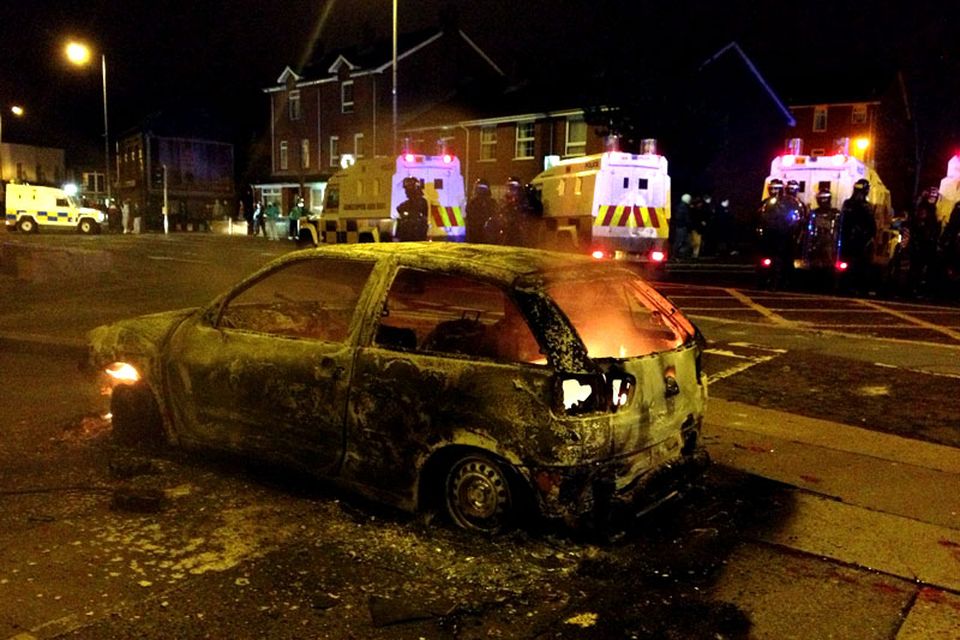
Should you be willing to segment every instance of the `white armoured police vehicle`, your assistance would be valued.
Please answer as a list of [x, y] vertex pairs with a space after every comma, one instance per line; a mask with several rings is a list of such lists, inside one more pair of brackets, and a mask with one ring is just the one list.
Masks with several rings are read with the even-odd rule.
[[960, 200], [960, 155], [955, 155], [948, 161], [947, 175], [941, 181], [939, 190], [940, 198], [937, 208], [937, 214], [942, 226], [946, 224], [954, 207]]
[[465, 202], [464, 186], [459, 160], [451, 154], [433, 156], [406, 153], [395, 158], [363, 158], [333, 175], [327, 183], [322, 214], [301, 222], [300, 241], [304, 243], [322, 244], [376, 242], [392, 239], [395, 231], [398, 206], [406, 199], [403, 187], [403, 179], [413, 177], [420, 181], [429, 206], [428, 239], [462, 241], [465, 236], [464, 208]]
[[546, 227], [541, 237], [560, 247], [565, 246], [619, 258], [636, 258], [658, 262], [665, 260], [669, 233], [670, 203], [670, 181], [666, 158], [656, 153], [654, 143], [645, 142], [644, 153], [636, 154], [614, 151], [560, 160], [535, 177], [532, 183], [539, 192], [543, 206], [543, 223]]
[[41, 228], [76, 230], [84, 234], [92, 234], [99, 233], [105, 220], [105, 214], [97, 209], [82, 207], [78, 198], [59, 188], [22, 184], [10, 183], [4, 185], [5, 205], [5, 222], [8, 230], [17, 230], [23, 233], [32, 233]]
[[[770, 175], [766, 178], [763, 195], [764, 199], [769, 197], [769, 185], [772, 180], [779, 179], [785, 184], [791, 180], [799, 183], [797, 196], [811, 212], [818, 206], [817, 193], [829, 192], [831, 206], [838, 210], [853, 193], [854, 185], [858, 180], [865, 179], [869, 184], [868, 202], [873, 205], [877, 231], [874, 243], [873, 265], [885, 266], [889, 261], [900, 239], [898, 232], [892, 228], [893, 213], [890, 194], [876, 172], [857, 158], [843, 154], [816, 156], [786, 154], [777, 157], [772, 161]], [[813, 264], [801, 254], [794, 262], [794, 266], [801, 269], [822, 268], [834, 265]], [[800, 245], [804, 246], [804, 236], [817, 231], [812, 217], [801, 230]]]

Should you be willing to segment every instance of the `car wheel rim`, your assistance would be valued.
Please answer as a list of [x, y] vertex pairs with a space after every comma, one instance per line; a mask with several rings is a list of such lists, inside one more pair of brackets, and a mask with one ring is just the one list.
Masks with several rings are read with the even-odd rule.
[[448, 505], [451, 515], [459, 526], [469, 529], [491, 531], [498, 529], [502, 523], [503, 517], [509, 507], [510, 497], [508, 482], [497, 465], [483, 458], [471, 456], [457, 464], [452, 471], [448, 485]]

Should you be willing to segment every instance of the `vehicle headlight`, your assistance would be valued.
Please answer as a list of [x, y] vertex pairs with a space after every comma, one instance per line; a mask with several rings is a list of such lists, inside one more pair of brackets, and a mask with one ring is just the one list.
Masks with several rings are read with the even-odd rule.
[[139, 381], [141, 376], [138, 370], [131, 364], [124, 362], [114, 362], [105, 369], [105, 372], [115, 384], [133, 384]]

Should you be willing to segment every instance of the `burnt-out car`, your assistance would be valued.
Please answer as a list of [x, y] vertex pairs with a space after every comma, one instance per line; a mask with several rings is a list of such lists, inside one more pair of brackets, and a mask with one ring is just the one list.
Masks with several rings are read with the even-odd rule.
[[693, 325], [676, 308], [629, 269], [585, 257], [509, 247], [434, 243], [333, 245], [292, 253], [265, 267], [204, 308], [150, 315], [100, 327], [90, 333], [92, 363], [118, 380], [110, 399], [115, 436], [123, 440], [160, 440], [188, 448], [211, 448], [279, 462], [332, 479], [370, 497], [407, 510], [438, 508], [463, 528], [494, 532], [510, 524], [517, 514], [534, 512], [572, 522], [623, 503], [636, 512], [665, 500], [707, 464], [699, 435], [708, 391], [701, 365], [702, 339]]

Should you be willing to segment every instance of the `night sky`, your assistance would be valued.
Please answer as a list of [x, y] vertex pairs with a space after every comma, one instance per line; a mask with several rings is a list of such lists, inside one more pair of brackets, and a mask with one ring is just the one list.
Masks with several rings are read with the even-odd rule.
[[[106, 54], [111, 138], [160, 108], [203, 107], [214, 114], [235, 143], [241, 144], [266, 127], [263, 87], [273, 84], [286, 64], [296, 67], [315, 45], [328, 50], [360, 38], [366, 30], [385, 37], [390, 34], [391, 0], [329, 0], [325, 2], [265, 2], [261, 0], [166, 0], [162, 2], [118, 0], [75, 2], [57, 0], [5, 1], [0, 4], [0, 101], [7, 115], [10, 103], [23, 104], [28, 117], [17, 121], [5, 114], [3, 136], [8, 141], [35, 142], [57, 146], [101, 148], [102, 106], [99, 61], [86, 71], [69, 66], [61, 51], [69, 37], [79, 37]], [[835, 93], [849, 83], [866, 82], [904, 68], [922, 76], [928, 106], [956, 99], [939, 93], [957, 93], [957, 79], [937, 75], [957, 68], [958, 3], [813, 1], [802, 3], [775, 3], [752, 0], [717, 1], [503, 0], [400, 0], [400, 30], [412, 30], [437, 23], [438, 12], [456, 10], [460, 25], [514, 78], [539, 75], [571, 83], [565, 69], [659, 57], [662, 65], [688, 65], [736, 39], [786, 98]]]

